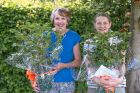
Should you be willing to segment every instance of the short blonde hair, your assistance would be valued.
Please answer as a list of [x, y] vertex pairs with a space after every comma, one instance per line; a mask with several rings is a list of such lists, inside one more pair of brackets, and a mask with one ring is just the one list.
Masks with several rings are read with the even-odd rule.
[[58, 12], [60, 16], [65, 16], [65, 18], [66, 16], [68, 23], [71, 17], [71, 14], [69, 9], [67, 8], [62, 7], [58, 7], [54, 9], [51, 14], [50, 20], [53, 22], [54, 22], [55, 13]]

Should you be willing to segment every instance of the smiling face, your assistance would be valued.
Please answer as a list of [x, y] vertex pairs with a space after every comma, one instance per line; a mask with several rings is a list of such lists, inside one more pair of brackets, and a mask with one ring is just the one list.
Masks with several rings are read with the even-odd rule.
[[58, 14], [60, 13], [56, 12], [54, 16], [54, 25], [56, 29], [59, 29], [59, 31], [63, 31], [66, 30], [66, 27], [68, 23], [68, 21], [66, 17], [67, 16], [62, 16]]
[[55, 27], [55, 29], [59, 30], [61, 35], [62, 34], [63, 34], [67, 32], [67, 31], [66, 27], [71, 17], [71, 14], [69, 9], [64, 7], [58, 7], [56, 8], [52, 11], [51, 16], [50, 18]]
[[102, 34], [109, 31], [110, 27], [111, 27], [111, 23], [107, 17], [103, 16], [100, 16], [96, 17], [95, 21], [94, 26], [97, 31], [98, 32], [102, 33]]

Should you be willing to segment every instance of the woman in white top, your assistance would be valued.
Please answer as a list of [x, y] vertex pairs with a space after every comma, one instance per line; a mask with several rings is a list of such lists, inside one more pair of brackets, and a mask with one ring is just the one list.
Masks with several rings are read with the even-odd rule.
[[[88, 66], [91, 62], [88, 57], [90, 57], [87, 53], [84, 58], [87, 69], [88, 75], [87, 86], [88, 84], [88, 93], [99, 93], [100, 91], [100, 87], [105, 88], [103, 89], [108, 89], [115, 88], [115, 93], [125, 93], [126, 82], [124, 81], [125, 69], [125, 58], [123, 58], [123, 62], [120, 67], [119, 72], [120, 72], [120, 76], [117, 78], [111, 78], [107, 81], [96, 77], [94, 76], [90, 77], [92, 76], [89, 76], [89, 73], [93, 73], [94, 74], [96, 72], [97, 68], [95, 67], [96, 68], [92, 67], [92, 68]], [[111, 26], [112, 22], [111, 23], [111, 18], [105, 13], [99, 13], [101, 14], [97, 14], [95, 17], [94, 26], [97, 31], [98, 32], [102, 34], [107, 33], [109, 30]], [[90, 39], [86, 40], [86, 41], [84, 45], [84, 51], [89, 50], [89, 51], [94, 53], [94, 51], [92, 51], [92, 47], [96, 47], [96, 46], [92, 44], [88, 44], [86, 43], [87, 41], [90, 42], [94, 42], [94, 40]], [[123, 54], [125, 55], [124, 51]], [[117, 87], [120, 86], [119, 88]]]

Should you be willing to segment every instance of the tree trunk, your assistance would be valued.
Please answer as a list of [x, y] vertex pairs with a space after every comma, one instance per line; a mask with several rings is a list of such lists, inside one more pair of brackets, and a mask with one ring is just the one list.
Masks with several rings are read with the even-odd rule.
[[[132, 51], [132, 55], [133, 53], [132, 57], [138, 59], [139, 61], [138, 61], [140, 65], [140, 2], [139, 0], [138, 3], [134, 3], [133, 1], [135, 0], [132, 0], [132, 19], [131, 23], [132, 39], [131, 45], [132, 49], [131, 49]], [[129, 71], [127, 75], [127, 84], [126, 93], [140, 93], [140, 68], [136, 69], [134, 69], [138, 67], [136, 65], [133, 70]]]

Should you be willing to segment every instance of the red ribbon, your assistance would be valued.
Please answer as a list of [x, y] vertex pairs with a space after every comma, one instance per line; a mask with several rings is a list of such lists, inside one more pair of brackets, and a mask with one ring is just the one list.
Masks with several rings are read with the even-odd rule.
[[31, 71], [32, 70], [27, 70], [26, 73], [26, 79], [27, 77], [29, 81], [30, 80], [33, 84], [33, 86], [36, 86], [37, 85], [36, 80], [36, 76], [41, 76], [42, 75], [51, 73], [51, 71], [46, 72], [41, 74], [36, 74]]

